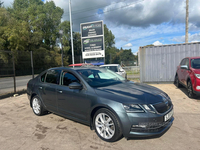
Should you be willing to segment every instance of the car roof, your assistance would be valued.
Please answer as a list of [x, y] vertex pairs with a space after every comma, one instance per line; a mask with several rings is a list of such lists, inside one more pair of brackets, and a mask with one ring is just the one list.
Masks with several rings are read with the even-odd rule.
[[99, 67], [93, 66], [89, 67], [91, 66], [87, 67], [88, 66], [84, 67], [85, 66], [81, 67], [77, 67], [75, 68], [69, 67], [57, 67], [47, 69], [49, 70], [54, 70], [52, 69], [57, 70], [80, 70], [93, 69], [101, 69]]
[[120, 64], [107, 64], [105, 65], [100, 65], [103, 66], [118, 66]]
[[197, 57], [185, 57], [188, 58], [192, 59], [196, 59], [200, 58], [200, 56], [195, 56]]

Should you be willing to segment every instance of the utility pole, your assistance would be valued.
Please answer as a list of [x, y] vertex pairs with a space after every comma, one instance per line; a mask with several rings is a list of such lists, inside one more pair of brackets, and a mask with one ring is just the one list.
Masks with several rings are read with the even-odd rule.
[[[70, 21], [70, 25], [71, 37], [71, 41], [72, 55], [72, 64], [74, 64], [74, 54], [73, 41], [72, 28], [72, 23], [71, 10], [71, 0], [69, 0], [69, 7]], [[73, 67], [74, 67], [74, 66], [73, 65]]]
[[186, 0], [186, 22], [185, 35], [185, 43], [188, 43], [188, 29], [189, 15], [189, 0]]

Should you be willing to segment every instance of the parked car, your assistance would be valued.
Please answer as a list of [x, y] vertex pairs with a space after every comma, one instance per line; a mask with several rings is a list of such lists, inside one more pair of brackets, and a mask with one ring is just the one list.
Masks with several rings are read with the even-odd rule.
[[194, 98], [198, 95], [200, 95], [200, 57], [187, 57], [183, 59], [182, 60], [177, 68], [175, 79], [175, 84], [178, 88], [182, 86], [184, 86], [186, 89], [187, 87], [188, 97], [193, 98]]
[[163, 134], [171, 125], [174, 119], [173, 116], [173, 105], [171, 100], [167, 94], [156, 88], [148, 85], [136, 83], [127, 80], [119, 75], [108, 69], [96, 67], [86, 68], [68, 68], [63, 67], [59, 68], [52, 68], [43, 72], [35, 78], [30, 80], [27, 85], [27, 94], [30, 101], [30, 105], [32, 108], [34, 113], [39, 116], [48, 112], [48, 111], [85, 124], [90, 126], [90, 128], [95, 130], [98, 136], [105, 141], [112, 142], [117, 140], [124, 136], [125, 138], [136, 137], [144, 137]]
[[93, 64], [87, 63], [79, 63], [75, 64], [70, 64], [69, 67], [80, 67], [85, 66], [83, 67], [88, 66], [95, 66]]
[[103, 65], [99, 66], [101, 67], [112, 70], [114, 72], [120, 75], [125, 78], [126, 76], [126, 71], [118, 64], [108, 64], [107, 65]]

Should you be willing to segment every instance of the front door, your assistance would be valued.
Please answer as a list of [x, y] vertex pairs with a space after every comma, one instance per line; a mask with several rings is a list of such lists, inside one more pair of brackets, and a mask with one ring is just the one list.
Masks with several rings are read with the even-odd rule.
[[58, 107], [58, 111], [63, 114], [68, 116], [68, 115], [75, 118], [86, 121], [90, 106], [90, 101], [87, 97], [87, 92], [86, 88], [83, 87], [83, 89], [70, 89], [69, 86], [72, 82], [76, 82], [80, 83], [80, 80], [73, 74], [69, 72], [65, 71], [63, 71], [61, 77], [61, 83], [58, 87], [57, 85], [57, 91]]

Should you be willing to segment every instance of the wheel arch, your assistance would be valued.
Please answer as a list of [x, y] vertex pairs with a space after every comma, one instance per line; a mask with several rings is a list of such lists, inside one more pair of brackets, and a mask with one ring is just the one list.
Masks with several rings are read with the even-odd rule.
[[32, 93], [31, 96], [30, 101], [30, 105], [32, 108], [32, 101], [33, 97], [37, 95], [36, 93]]
[[119, 122], [122, 129], [122, 124], [120, 119], [118, 115], [110, 106], [106, 105], [99, 105], [97, 106], [96, 106], [91, 110], [90, 115], [90, 129], [93, 130], [94, 129], [93, 124], [94, 114], [95, 116], [96, 111], [98, 111], [98, 110], [103, 108], [107, 109], [113, 113], [115, 115]]

